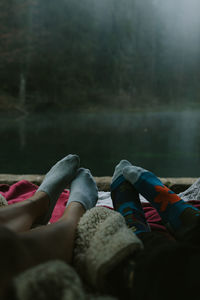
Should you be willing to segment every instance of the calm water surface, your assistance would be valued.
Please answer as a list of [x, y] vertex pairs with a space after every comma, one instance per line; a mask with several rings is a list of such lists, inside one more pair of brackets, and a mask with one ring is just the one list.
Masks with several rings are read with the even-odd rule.
[[196, 177], [200, 176], [200, 111], [172, 112], [138, 113], [58, 113], [38, 114], [19, 117], [13, 117], [3, 114], [0, 115], [0, 134], [1, 140], [0, 155], [0, 173], [14, 173], [18, 174], [39, 173], [44, 174], [58, 160], [69, 153], [76, 153], [80, 155], [81, 159], [81, 165], [91, 169], [93, 175], [98, 176], [112, 175], [114, 167], [120, 160], [126, 158], [134, 164], [139, 165], [154, 172], [159, 176], [174, 177]]

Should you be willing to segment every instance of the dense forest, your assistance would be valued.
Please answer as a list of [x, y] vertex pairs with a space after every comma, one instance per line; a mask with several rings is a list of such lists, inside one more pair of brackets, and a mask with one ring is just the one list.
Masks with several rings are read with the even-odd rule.
[[160, 106], [175, 105], [179, 106], [186, 105], [195, 106], [199, 104], [200, 91], [199, 87], [200, 77], [200, 28], [199, 5], [197, 0], [101, 0], [0, 0], [0, 109], [18, 109], [26, 111], [39, 111], [47, 108], [70, 109], [128, 108]]

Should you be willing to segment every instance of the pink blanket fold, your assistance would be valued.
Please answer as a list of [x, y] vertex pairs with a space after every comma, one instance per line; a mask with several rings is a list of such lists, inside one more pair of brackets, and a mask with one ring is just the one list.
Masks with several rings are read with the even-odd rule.
[[[39, 186], [35, 185], [28, 181], [24, 180], [22, 180], [10, 186], [8, 185], [0, 184], [0, 193], [5, 197], [8, 202], [8, 204], [11, 204], [23, 201], [31, 197], [36, 191], [38, 187]], [[56, 222], [62, 215], [69, 197], [69, 192], [68, 190], [64, 190], [62, 194], [60, 196], [57, 202], [55, 207], [51, 218], [50, 221], [52, 223]]]
[[[8, 204], [16, 203], [22, 201], [23, 201], [29, 198], [34, 194], [38, 187], [30, 182], [25, 180], [22, 180], [10, 186], [4, 184], [0, 184], [0, 194], [5, 197], [8, 202]], [[145, 214], [146, 219], [147, 221], [150, 225], [152, 231], [161, 231], [166, 232], [166, 227], [162, 224], [161, 219], [156, 210], [148, 203], [142, 203]], [[51, 218], [50, 221], [52, 223], [56, 222], [62, 215], [69, 197], [69, 192], [68, 190], [64, 190], [62, 194], [60, 196], [57, 202], [55, 207]], [[187, 202], [189, 203], [200, 209], [200, 201], [196, 200], [192, 201]]]

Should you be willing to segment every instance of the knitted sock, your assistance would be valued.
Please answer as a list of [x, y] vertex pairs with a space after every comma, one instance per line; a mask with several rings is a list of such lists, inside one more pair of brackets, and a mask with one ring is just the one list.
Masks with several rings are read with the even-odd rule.
[[127, 226], [132, 229], [132, 231], [136, 234], [143, 232], [149, 232], [150, 230], [149, 225], [147, 224], [142, 206], [140, 202], [139, 195], [135, 188], [127, 181], [125, 179], [122, 174], [122, 171], [124, 167], [130, 164], [128, 161], [122, 160], [116, 167], [112, 180], [111, 189], [111, 196], [113, 203], [114, 209], [123, 215], [125, 219]]
[[41, 218], [39, 223], [41, 224], [45, 224], [49, 221], [50, 217], [58, 198], [61, 193], [76, 175], [77, 170], [79, 166], [80, 161], [78, 156], [69, 154], [69, 155], [64, 158], [56, 163], [50, 170], [46, 175], [42, 183], [38, 189], [37, 191], [42, 191], [48, 194], [48, 195], [50, 199], [49, 209], [47, 213]]
[[142, 168], [128, 165], [123, 170], [123, 174], [124, 178], [130, 182], [138, 192], [144, 196], [157, 210], [163, 221], [168, 228], [173, 232], [177, 232], [185, 227], [191, 226], [200, 216], [199, 210], [192, 206], [186, 203], [176, 194], [168, 188], [152, 173]]
[[86, 210], [91, 208], [95, 206], [98, 198], [98, 190], [95, 182], [89, 170], [88, 169], [80, 168], [77, 173], [77, 174], [76, 178], [72, 181], [70, 188], [70, 194], [69, 199], [67, 203], [67, 207], [71, 202], [78, 202], [82, 204]]

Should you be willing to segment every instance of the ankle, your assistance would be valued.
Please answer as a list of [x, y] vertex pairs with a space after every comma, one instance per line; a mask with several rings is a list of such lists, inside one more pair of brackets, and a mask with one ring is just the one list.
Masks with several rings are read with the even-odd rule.
[[50, 201], [50, 199], [47, 193], [38, 191], [32, 197], [27, 200], [28, 201], [30, 202], [31, 208], [35, 213], [36, 218], [37, 217], [41, 217], [40, 216], [46, 213], [49, 207]]
[[64, 220], [65, 219], [69, 220], [71, 218], [79, 219], [79, 218], [83, 216], [83, 215], [86, 211], [86, 210], [83, 204], [79, 202], [73, 201], [66, 207], [66, 208], [63, 214], [63, 215], [60, 220]]

